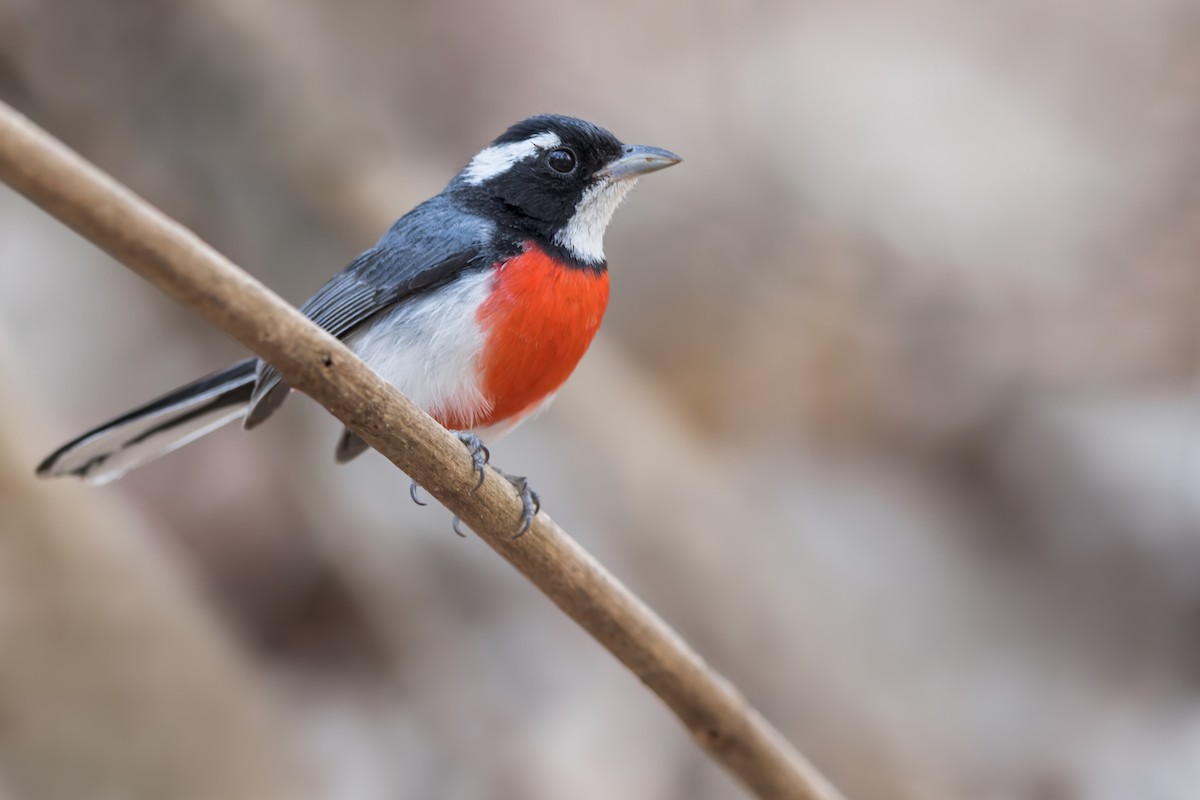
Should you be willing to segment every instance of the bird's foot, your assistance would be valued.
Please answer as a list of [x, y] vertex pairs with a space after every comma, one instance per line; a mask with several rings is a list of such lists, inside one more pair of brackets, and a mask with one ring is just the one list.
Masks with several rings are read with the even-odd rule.
[[522, 502], [522, 526], [513, 537], [513, 539], [521, 538], [531, 527], [534, 519], [541, 509], [541, 502], [538, 493], [530, 487], [527, 478], [510, 474], [496, 468], [497, 472], [514, 486]]
[[485, 470], [490, 458], [490, 453], [488, 449], [476, 435], [463, 431], [455, 431], [454, 435], [466, 446], [471, 457], [473, 466], [478, 475], [478, 479], [474, 489], [477, 490], [483, 483], [485, 476]]
[[[527, 478], [510, 474], [493, 466], [494, 470], [513, 485], [522, 501], [522, 509], [521, 526], [512, 538], [517, 539], [524, 535], [531, 527], [534, 519], [541, 509], [541, 502], [538, 493], [529, 486]], [[452, 525], [454, 531], [461, 537], [466, 537], [461, 528], [461, 521], [456, 515]]]
[[[490, 451], [476, 435], [463, 431], [453, 431], [454, 434], [467, 449], [472, 461], [473, 468], [478, 475], [478, 479], [474, 488], [476, 491], [482, 484], [485, 477], [485, 470], [490, 458]], [[419, 486], [415, 480], [410, 482], [410, 497], [414, 503], [420, 506], [427, 506], [426, 502], [422, 501], [418, 496]], [[464, 536], [459, 527], [459, 520], [455, 517], [454, 529], [460, 536]]]
[[[531, 527], [534, 519], [541, 509], [540, 496], [529, 485], [526, 477], [513, 475], [493, 467], [498, 473], [512, 484], [517, 491], [522, 503], [521, 527], [512, 539], [521, 538]], [[453, 431], [454, 435], [467, 447], [474, 468], [478, 475], [478, 479], [474, 488], [476, 491], [483, 483], [491, 453], [476, 435], [463, 431]], [[410, 486], [410, 496], [415, 504], [423, 506], [427, 504], [418, 497], [419, 486], [414, 480]], [[461, 537], [466, 537], [461, 528], [461, 521], [456, 515], [452, 524], [453, 531]]]

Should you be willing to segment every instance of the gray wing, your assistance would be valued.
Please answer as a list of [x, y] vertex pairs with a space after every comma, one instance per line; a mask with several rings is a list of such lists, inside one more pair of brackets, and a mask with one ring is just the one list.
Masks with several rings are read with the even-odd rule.
[[[400, 218], [376, 245], [362, 254], [326, 284], [301, 307], [301, 312], [334, 336], [343, 338], [372, 317], [397, 303], [442, 284], [464, 270], [485, 266], [485, 252], [494, 227], [486, 219], [461, 211], [444, 195], [439, 195]], [[273, 366], [260, 361], [257, 380], [243, 427], [250, 429], [261, 423], [284, 401], [289, 389]]]

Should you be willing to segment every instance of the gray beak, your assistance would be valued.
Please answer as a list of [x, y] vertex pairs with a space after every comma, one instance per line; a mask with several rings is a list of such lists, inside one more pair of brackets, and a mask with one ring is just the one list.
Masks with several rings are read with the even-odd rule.
[[637, 145], [626, 145], [621, 155], [598, 173], [598, 177], [614, 180], [638, 176], [663, 169], [679, 163], [682, 159], [677, 155], [661, 148]]

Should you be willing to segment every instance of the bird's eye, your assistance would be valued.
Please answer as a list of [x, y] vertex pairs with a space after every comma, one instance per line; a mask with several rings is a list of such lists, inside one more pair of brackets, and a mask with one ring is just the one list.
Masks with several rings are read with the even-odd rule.
[[551, 169], [561, 174], [567, 174], [573, 171], [576, 166], [576, 159], [575, 155], [571, 150], [564, 148], [558, 148], [549, 152], [547, 156], [547, 162]]

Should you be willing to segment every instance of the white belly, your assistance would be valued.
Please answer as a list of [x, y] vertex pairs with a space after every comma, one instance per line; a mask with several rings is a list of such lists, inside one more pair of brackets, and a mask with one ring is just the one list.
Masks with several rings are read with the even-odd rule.
[[387, 380], [428, 413], [436, 417], [452, 416], [459, 419], [481, 419], [489, 412], [489, 403], [479, 384], [479, 360], [485, 344], [485, 334], [477, 321], [477, 309], [490, 293], [494, 278], [490, 268], [456, 280], [451, 284], [400, 303], [345, 339], [347, 346]]

